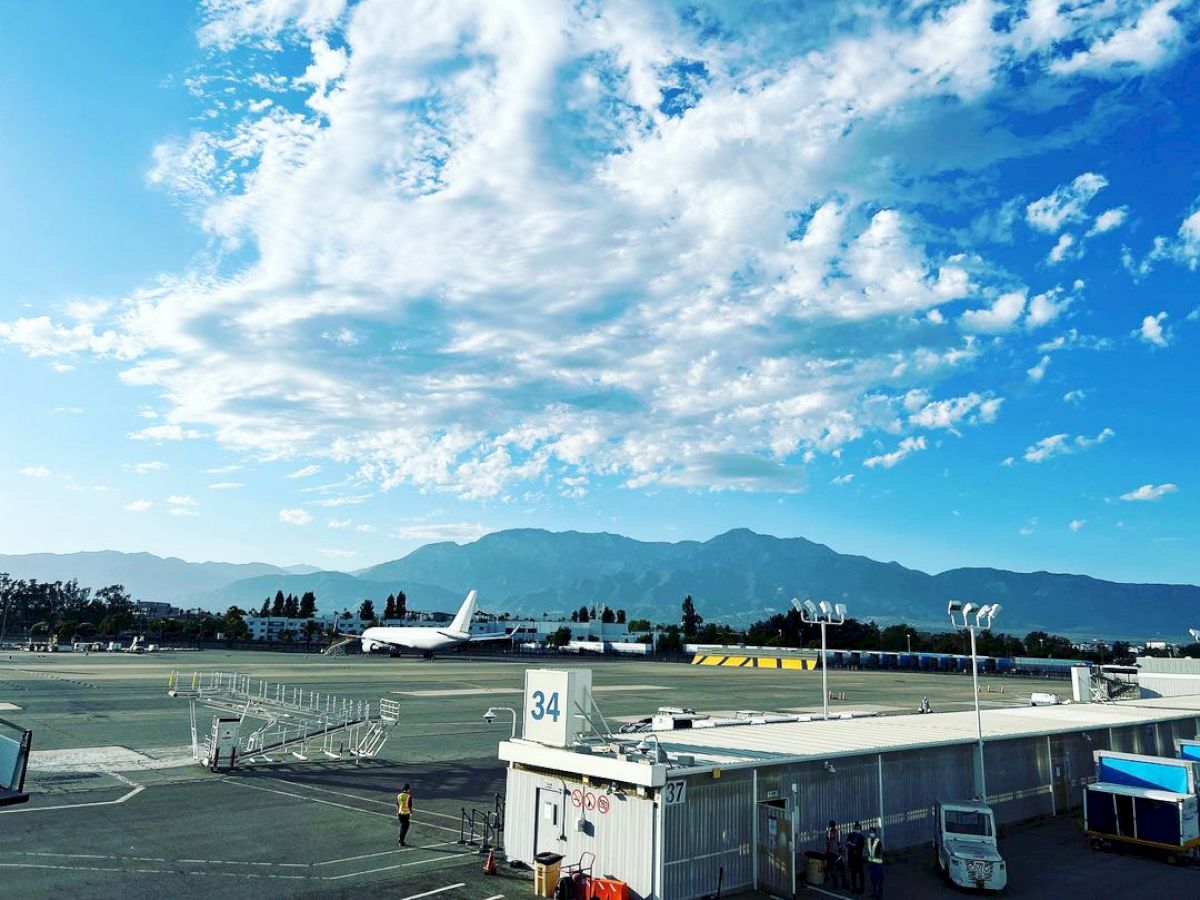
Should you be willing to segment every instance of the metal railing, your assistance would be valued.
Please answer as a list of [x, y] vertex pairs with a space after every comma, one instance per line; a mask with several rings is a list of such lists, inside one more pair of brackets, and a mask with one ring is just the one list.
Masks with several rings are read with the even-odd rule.
[[[236, 719], [238, 726], [236, 759], [244, 763], [275, 762], [272, 753], [304, 761], [311, 758], [340, 759], [348, 755], [355, 759], [374, 757], [380, 752], [399, 719], [400, 706], [397, 701], [382, 697], [376, 707], [369, 701], [341, 697], [331, 693], [252, 678], [241, 673], [219, 672], [192, 673], [191, 677], [172, 672], [168, 680], [168, 695], [190, 700], [193, 755], [199, 762], [212, 763], [215, 743], [211, 735], [201, 744], [196, 723], [196, 706], [201, 705], [222, 714], [226, 722]], [[248, 724], [254, 726], [247, 732], [241, 727]]]

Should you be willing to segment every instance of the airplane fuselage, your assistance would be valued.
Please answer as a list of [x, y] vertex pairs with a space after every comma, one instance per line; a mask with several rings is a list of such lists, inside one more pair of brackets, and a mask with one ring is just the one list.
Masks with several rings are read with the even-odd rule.
[[361, 637], [363, 652], [368, 652], [381, 647], [410, 649], [425, 652], [430, 652], [447, 649], [470, 640], [470, 633], [457, 633], [443, 628], [431, 627], [377, 626], [365, 629]]

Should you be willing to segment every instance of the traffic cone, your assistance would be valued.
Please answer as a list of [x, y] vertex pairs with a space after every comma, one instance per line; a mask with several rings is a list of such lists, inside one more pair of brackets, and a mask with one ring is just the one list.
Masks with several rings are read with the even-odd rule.
[[490, 850], [483, 869], [484, 874], [489, 875], [495, 875], [497, 872], [497, 868], [494, 850]]

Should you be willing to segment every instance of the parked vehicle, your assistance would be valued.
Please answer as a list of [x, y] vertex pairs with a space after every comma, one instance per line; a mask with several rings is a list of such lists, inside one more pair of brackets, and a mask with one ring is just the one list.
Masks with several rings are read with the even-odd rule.
[[938, 801], [934, 808], [936, 861], [939, 872], [947, 882], [961, 887], [999, 891], [1007, 886], [1007, 871], [1005, 862], [998, 851], [994, 813], [986, 803], [971, 801]]

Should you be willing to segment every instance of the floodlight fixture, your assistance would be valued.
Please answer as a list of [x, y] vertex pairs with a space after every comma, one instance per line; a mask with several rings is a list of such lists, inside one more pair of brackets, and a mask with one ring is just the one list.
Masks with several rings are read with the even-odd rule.
[[1196, 629], [1189, 629], [1189, 633], [1193, 640], [1200, 643], [1200, 630]]
[[847, 608], [846, 604], [842, 603], [837, 603], [834, 608], [837, 615], [843, 619], [845, 619], [847, 612]]
[[833, 606], [827, 600], [822, 600], [819, 604], [820, 611], [827, 618], [833, 616]]
[[965, 628], [970, 634], [971, 666], [978, 739], [978, 756], [976, 769], [978, 793], [980, 797], [986, 799], [986, 774], [984, 766], [984, 747], [978, 685], [978, 664], [976, 634], [978, 630], [986, 630], [991, 628], [995, 617], [1000, 613], [1002, 606], [998, 603], [987, 604], [963, 603], [951, 599], [947, 606], [947, 614], [955, 628]]
[[804, 609], [813, 620], [815, 620], [819, 614], [818, 606], [810, 599], [806, 599], [804, 602]]

